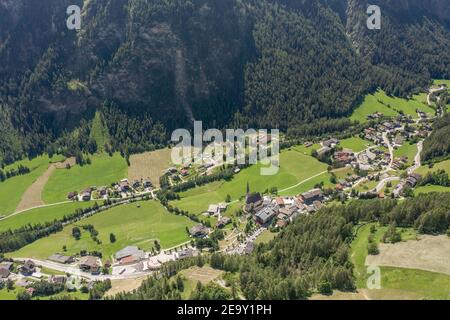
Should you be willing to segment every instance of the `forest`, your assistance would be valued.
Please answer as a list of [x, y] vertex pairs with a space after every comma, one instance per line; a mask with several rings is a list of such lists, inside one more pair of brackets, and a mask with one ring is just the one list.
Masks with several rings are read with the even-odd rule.
[[372, 222], [377, 222], [381, 225], [391, 226], [387, 229], [394, 234], [397, 226], [413, 228], [423, 234], [442, 234], [448, 232], [450, 225], [450, 193], [430, 193], [403, 201], [374, 199], [370, 200], [355, 200], [346, 204], [323, 208], [317, 214], [299, 217], [268, 244], [259, 244], [251, 256], [226, 256], [219, 253], [169, 263], [163, 269], [160, 274], [145, 281], [141, 287], [131, 293], [118, 294], [114, 299], [179, 299], [184, 289], [179, 272], [192, 266], [202, 267], [207, 262], [212, 267], [226, 272], [230, 290], [225, 290], [213, 284], [205, 285], [197, 284], [190, 297], [194, 299], [214, 299], [218, 297], [224, 299], [239, 298], [236, 291], [240, 290], [246, 299], [306, 299], [314, 293], [330, 294], [333, 290], [352, 291], [356, 288], [352, 262], [349, 256], [351, 244], [358, 226]]
[[424, 144], [422, 156], [422, 160], [425, 162], [437, 162], [440, 160], [446, 159], [450, 153], [450, 114], [446, 113], [443, 117], [437, 120], [434, 124], [433, 131], [431, 135], [424, 141]]
[[[0, 162], [8, 164], [24, 157], [31, 157], [46, 151], [73, 155], [106, 147], [94, 145], [87, 135], [86, 124], [90, 124], [96, 110], [102, 110], [111, 140], [111, 151], [119, 151], [126, 158], [131, 154], [160, 147], [168, 143], [168, 133], [179, 127], [190, 128], [192, 119], [203, 120], [205, 127], [227, 128], [279, 128], [292, 137], [314, 136], [342, 130], [350, 123], [345, 119], [360, 102], [366, 93], [382, 88], [389, 94], [405, 97], [428, 87], [433, 78], [450, 78], [450, 25], [443, 0], [429, 7], [416, 0], [407, 0], [407, 6], [381, 0], [384, 11], [382, 31], [370, 31], [365, 28], [367, 0], [324, 0], [306, 1], [272, 0], [189, 1], [167, 0], [146, 1], [140, 0], [92, 1], [43, 0], [37, 9], [30, 1], [17, 0], [14, 6], [2, 8], [0, 24], [0, 91]], [[65, 26], [64, 7], [73, 3], [83, 6], [83, 27], [79, 33], [69, 32]]]

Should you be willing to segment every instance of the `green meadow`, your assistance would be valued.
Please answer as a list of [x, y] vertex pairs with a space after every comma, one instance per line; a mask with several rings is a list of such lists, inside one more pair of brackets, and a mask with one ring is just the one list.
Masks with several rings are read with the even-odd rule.
[[55, 170], [46, 185], [43, 192], [43, 202], [50, 204], [65, 201], [68, 193], [74, 191], [79, 192], [91, 186], [107, 186], [114, 182], [118, 182], [122, 179], [127, 177], [127, 165], [125, 160], [117, 153], [112, 156], [103, 153], [90, 156], [92, 163], [81, 166], [77, 165], [69, 169], [59, 169]]
[[425, 166], [420, 167], [417, 171], [417, 173], [424, 175], [428, 172], [434, 172], [439, 170], [443, 170], [450, 174], [450, 159], [437, 163], [433, 164], [433, 167], [431, 168], [430, 169], [427, 165]]
[[58, 156], [54, 156], [51, 160], [46, 154], [30, 160], [26, 159], [15, 163], [6, 167], [5, 170], [9, 170], [17, 168], [20, 164], [28, 167], [31, 171], [29, 174], [18, 176], [8, 179], [3, 182], [0, 182], [0, 216], [4, 215], [8, 215], [14, 212], [21, 199], [24, 192], [47, 170], [50, 163], [55, 162], [62, 161], [64, 157]]
[[38, 208], [27, 211], [21, 213], [0, 221], [0, 232], [2, 232], [10, 229], [12, 230], [17, 229], [26, 225], [32, 225], [40, 223], [51, 222], [57, 219], [61, 219], [64, 215], [68, 215], [74, 213], [76, 209], [81, 208], [86, 208], [92, 206], [96, 202], [74, 202], [70, 203], [66, 203], [48, 207]]
[[414, 159], [417, 154], [418, 149], [416, 144], [410, 144], [409, 142], [405, 142], [401, 147], [395, 150], [394, 151], [394, 157], [398, 158], [404, 156], [408, 157], [408, 165], [412, 165], [414, 163]]
[[[392, 267], [381, 267], [381, 284], [380, 297], [385, 299], [389, 296], [394, 299], [399, 299], [413, 297], [419, 299], [448, 299], [448, 290], [450, 287], [450, 276], [442, 274], [420, 270]], [[366, 282], [368, 278], [367, 269], [365, 265], [365, 261], [368, 254], [367, 249], [368, 241], [368, 237], [370, 233], [370, 223], [360, 227], [357, 235], [351, 246], [351, 258], [355, 267], [354, 271], [356, 278], [357, 287], [363, 289], [367, 287]], [[411, 229], [401, 229], [402, 237], [402, 241], [414, 240], [417, 236], [416, 232]], [[379, 242], [383, 234], [387, 229], [387, 227], [378, 227], [374, 237], [375, 241]], [[378, 290], [369, 290], [369, 294], [375, 296]]]
[[[221, 181], [212, 183], [198, 188], [192, 189], [180, 194], [181, 199], [170, 203], [173, 205], [191, 213], [199, 214], [205, 211], [209, 205], [220, 202], [224, 202], [227, 196], [230, 195], [232, 200], [238, 200], [246, 194], [246, 187], [248, 182], [251, 192], [263, 192], [276, 186], [280, 190], [293, 186], [306, 179], [327, 170], [327, 165], [308, 155], [294, 149], [280, 152], [280, 165], [279, 172], [275, 175], [264, 176], [260, 174], [261, 165], [257, 164], [243, 170], [239, 173], [230, 181]], [[295, 194], [296, 190], [292, 189], [287, 193]]]
[[408, 100], [401, 98], [388, 96], [384, 91], [380, 90], [375, 93], [367, 95], [362, 103], [353, 113], [350, 119], [362, 123], [368, 122], [367, 116], [378, 111], [388, 117], [395, 117], [401, 113], [412, 116], [413, 118], [417, 118], [416, 109], [419, 109], [429, 114], [434, 115], [435, 111], [426, 104], [426, 98], [423, 94], [414, 96], [413, 99]]
[[[186, 232], [186, 227], [192, 227], [195, 223], [183, 216], [178, 216], [170, 213], [156, 201], [147, 201], [118, 206], [107, 211], [102, 212], [71, 225], [66, 226], [63, 231], [41, 239], [11, 254], [14, 257], [27, 257], [39, 259], [46, 259], [52, 254], [63, 251], [62, 246], [66, 246], [67, 250], [66, 254], [76, 254], [83, 250], [93, 251], [94, 250], [102, 252], [104, 260], [110, 259], [115, 252], [129, 245], [135, 245], [144, 250], [150, 250], [154, 245], [154, 241], [159, 240], [162, 248], [169, 248], [188, 241], [189, 237]], [[80, 226], [90, 224], [99, 232], [98, 238], [102, 243], [98, 244], [91, 239], [89, 232], [83, 230]], [[75, 240], [71, 233], [74, 226], [78, 226], [82, 231], [81, 240]], [[110, 232], [116, 236], [116, 243], [110, 243]]]
[[92, 126], [90, 135], [96, 142], [99, 151], [104, 151], [105, 145], [105, 144], [109, 144], [110, 141], [109, 136], [108, 130], [104, 124], [102, 119], [102, 115], [100, 111], [97, 111], [94, 118], [92, 122]]
[[365, 140], [358, 137], [354, 137], [346, 139], [340, 141], [340, 146], [343, 148], [351, 149], [354, 153], [360, 152], [368, 148], [368, 147], [374, 145], [370, 142]]
[[446, 192], [450, 192], [450, 187], [438, 186], [432, 185], [428, 185], [426, 186], [422, 186], [414, 189], [414, 194], [417, 195], [422, 194], [420, 193], [424, 193], [441, 192], [439, 193]]

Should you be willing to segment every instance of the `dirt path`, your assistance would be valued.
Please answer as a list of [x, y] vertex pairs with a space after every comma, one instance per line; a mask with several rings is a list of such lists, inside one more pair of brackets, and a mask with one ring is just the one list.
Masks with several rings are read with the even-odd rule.
[[74, 165], [74, 158], [69, 158], [63, 162], [54, 164], [50, 164], [48, 168], [24, 193], [20, 202], [16, 208], [15, 212], [21, 212], [32, 208], [42, 206], [46, 204], [42, 200], [42, 192], [46, 184], [53, 173], [57, 169], [61, 169], [65, 168], [66, 164]]

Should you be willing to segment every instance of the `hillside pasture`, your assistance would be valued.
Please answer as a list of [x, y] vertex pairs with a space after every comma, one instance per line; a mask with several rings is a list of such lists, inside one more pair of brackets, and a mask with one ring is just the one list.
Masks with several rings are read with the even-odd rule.
[[44, 202], [48, 204], [55, 203], [67, 200], [67, 193], [75, 191], [79, 192], [91, 186], [108, 186], [125, 178], [127, 174], [127, 165], [125, 160], [117, 153], [112, 156], [103, 153], [90, 156], [92, 163], [81, 166], [77, 165], [69, 169], [59, 169], [54, 171], [44, 188], [42, 197]]
[[[327, 171], [327, 165], [310, 156], [292, 149], [280, 153], [280, 166], [279, 171], [276, 175], [268, 176], [262, 176], [260, 170], [262, 166], [260, 164], [254, 165], [241, 171], [230, 181], [224, 181], [216, 182], [180, 193], [181, 199], [170, 203], [172, 205], [195, 214], [199, 214], [205, 211], [211, 203], [225, 202], [227, 195], [231, 195], [231, 200], [238, 200], [245, 196], [248, 182], [251, 192], [263, 192], [275, 186], [279, 190], [292, 187], [313, 176]], [[302, 186], [295, 188], [279, 193], [295, 195]], [[326, 180], [324, 175], [323, 180]]]
[[434, 115], [435, 111], [425, 103], [423, 95], [417, 95], [409, 100], [401, 98], [388, 96], [384, 91], [380, 90], [375, 93], [367, 95], [362, 103], [353, 113], [349, 119], [363, 123], [368, 121], [367, 117], [371, 114], [377, 112], [381, 113], [387, 117], [395, 117], [402, 113], [406, 115], [410, 115], [414, 118], [418, 117], [416, 110], [419, 109], [431, 115]]
[[64, 159], [60, 156], [54, 156], [51, 160], [46, 154], [30, 160], [23, 160], [6, 167], [5, 171], [17, 168], [20, 164], [29, 168], [31, 172], [25, 175], [18, 176], [8, 179], [3, 182], [0, 182], [0, 216], [5, 216], [15, 212], [25, 192], [48, 168], [51, 162], [56, 162]]
[[[46, 260], [50, 255], [62, 251], [62, 246], [66, 246], [67, 250], [65, 254], [75, 255], [82, 250], [103, 252], [103, 260], [109, 260], [114, 253], [128, 245], [135, 245], [144, 250], [150, 250], [154, 245], [154, 241], [159, 240], [162, 248], [169, 248], [190, 240], [184, 228], [193, 226], [194, 222], [185, 217], [171, 214], [156, 201], [147, 201], [122, 205], [100, 213], [67, 226], [60, 232], [41, 239], [11, 254], [14, 257], [27, 257]], [[99, 233], [98, 238], [102, 243], [98, 244], [91, 237], [88, 231], [83, 230], [81, 226], [91, 224]], [[72, 234], [72, 229], [77, 225], [82, 231], [81, 240], [75, 240]], [[116, 242], [110, 243], [110, 232], [116, 236]]]
[[76, 209], [81, 208], [85, 208], [93, 206], [95, 202], [73, 202], [71, 203], [66, 203], [53, 206], [38, 208], [26, 211], [18, 214], [12, 215], [0, 221], [0, 233], [9, 229], [13, 230], [20, 228], [27, 225], [33, 225], [41, 223], [51, 222], [56, 219], [60, 219], [67, 215], [74, 213]]
[[159, 186], [159, 179], [162, 175], [164, 170], [170, 167], [171, 163], [171, 154], [172, 150], [168, 148], [132, 155], [130, 158], [130, 166], [128, 169], [128, 178], [130, 181], [144, 179], [149, 178], [155, 186]]

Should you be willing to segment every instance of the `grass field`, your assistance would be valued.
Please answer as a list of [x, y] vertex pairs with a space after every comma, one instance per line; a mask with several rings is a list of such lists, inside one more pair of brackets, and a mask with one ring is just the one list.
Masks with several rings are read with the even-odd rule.
[[91, 206], [96, 202], [75, 202], [71, 203], [66, 203], [54, 206], [33, 209], [10, 217], [6, 219], [0, 221], [0, 233], [9, 229], [13, 230], [29, 224], [31, 225], [41, 223], [50, 222], [56, 219], [61, 219], [65, 215], [71, 214], [78, 208], [86, 208]]
[[14, 212], [21, 200], [22, 196], [25, 192], [47, 169], [50, 163], [51, 162], [55, 162], [63, 160], [61, 156], [56, 156], [51, 159], [46, 155], [30, 160], [26, 160], [20, 161], [12, 165], [6, 167], [5, 170], [10, 170], [17, 167], [21, 164], [28, 167], [31, 171], [29, 174], [14, 177], [0, 183], [0, 216], [4, 215], [8, 215]]
[[110, 143], [109, 132], [102, 119], [102, 115], [100, 111], [97, 111], [93, 120], [90, 135], [96, 142], [98, 151], [102, 152], [103, 151], [105, 150], [105, 144], [109, 144]]
[[[72, 229], [75, 225], [66, 226], [63, 231], [37, 241], [11, 254], [15, 257], [27, 257], [41, 259], [46, 259], [51, 255], [57, 252], [62, 252], [62, 246], [66, 244], [68, 254], [75, 254], [83, 250], [91, 251], [96, 250], [103, 253], [103, 259], [107, 260], [117, 251], [128, 245], [135, 245], [144, 250], [150, 250], [154, 244], [154, 240], [159, 240], [162, 248], [169, 248], [190, 240], [184, 228], [194, 226], [193, 222], [185, 217], [170, 214], [157, 201], [149, 201], [119, 206], [78, 222], [77, 226], [92, 224], [99, 233], [98, 239], [102, 241], [100, 245], [93, 241], [87, 231], [82, 230], [81, 240], [75, 240], [72, 235]], [[110, 233], [114, 233], [117, 239], [116, 243], [111, 243], [109, 237]]]
[[412, 165], [414, 163], [414, 159], [417, 154], [418, 149], [416, 144], [412, 144], [412, 146], [409, 142], [405, 142], [401, 147], [395, 150], [394, 151], [394, 157], [398, 158], [404, 156], [408, 157], [408, 165]]
[[429, 172], [434, 172], [439, 170], [443, 170], [450, 174], [450, 159], [448, 160], [447, 160], [434, 164], [432, 168], [430, 168], [426, 165], [421, 167], [417, 170], [417, 173], [424, 175]]
[[417, 195], [421, 194], [422, 193], [442, 192], [450, 192], [450, 187], [438, 186], [430, 185], [426, 185], [428, 186], [422, 186], [414, 189], [414, 194]]
[[130, 158], [130, 166], [128, 170], [128, 178], [131, 180], [129, 181], [149, 178], [155, 186], [159, 186], [159, 179], [162, 175], [162, 172], [166, 169], [171, 166], [171, 149], [166, 148], [150, 152], [146, 152], [141, 154], [132, 155]]
[[413, 116], [413, 118], [417, 118], [416, 108], [433, 115], [436, 112], [425, 103], [423, 95], [414, 96], [414, 98], [410, 100], [389, 96], [383, 91], [379, 90], [374, 94], [370, 94], [366, 96], [363, 102], [353, 113], [350, 119], [362, 123], [368, 122], [367, 116], [376, 112], [379, 112], [388, 117], [393, 117], [398, 115], [402, 112], [407, 115]]
[[374, 145], [370, 142], [365, 140], [358, 137], [353, 137], [351, 138], [345, 139], [340, 141], [340, 145], [341, 147], [351, 149], [354, 153], [360, 152], [368, 148], [368, 146]]
[[[225, 201], [227, 195], [231, 196], [232, 200], [237, 200], [246, 195], [246, 186], [248, 182], [252, 192], [262, 192], [275, 186], [279, 190], [293, 186], [302, 181], [310, 177], [327, 170], [327, 165], [318, 161], [314, 158], [293, 149], [289, 151], [285, 151], [280, 154], [280, 169], [277, 175], [269, 176], [264, 176], [260, 174], [261, 165], [255, 165], [243, 170], [230, 181], [225, 181], [215, 182], [198, 188], [192, 189], [180, 194], [182, 200], [174, 201], [171, 204], [184, 210], [197, 214], [204, 212], [208, 207], [211, 204]], [[282, 193], [283, 194], [296, 194], [298, 189], [294, 188]]]
[[125, 161], [119, 154], [115, 154], [111, 157], [106, 154], [98, 154], [91, 156], [92, 165], [75, 166], [70, 169], [61, 169], [55, 170], [53, 174], [48, 181], [43, 192], [43, 201], [48, 204], [65, 201], [68, 193], [74, 191], [81, 191], [86, 188], [92, 186], [106, 186], [119, 181], [127, 176], [127, 165]]
[[[367, 290], [366, 287], [367, 276], [365, 262], [368, 253], [367, 252], [368, 237], [370, 233], [370, 223], [360, 228], [356, 237], [351, 246], [351, 260], [353, 261], [355, 268], [356, 283], [358, 288], [364, 289], [369, 298], [376, 299], [401, 299], [405, 298], [416, 299], [449, 299], [448, 295], [450, 290], [450, 276], [442, 274], [420, 270], [391, 267], [381, 267], [381, 290]], [[413, 229], [402, 229], [402, 241], [415, 239], [417, 235]], [[378, 227], [375, 236], [375, 241], [380, 241], [381, 236], [385, 232], [386, 227]]]
[[269, 230], [266, 230], [255, 240], [255, 244], [267, 243], [274, 239], [278, 234], [276, 233], [270, 232]]

